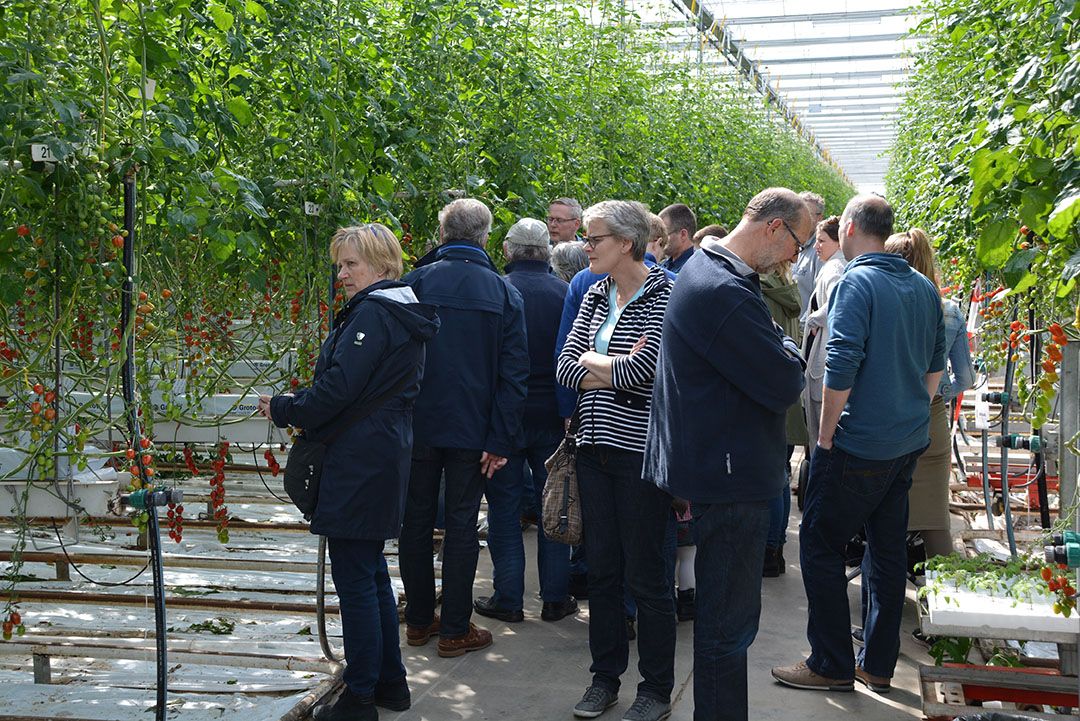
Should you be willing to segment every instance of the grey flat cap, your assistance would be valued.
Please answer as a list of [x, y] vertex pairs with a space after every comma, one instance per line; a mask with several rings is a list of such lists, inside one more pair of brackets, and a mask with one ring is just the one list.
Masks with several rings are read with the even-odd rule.
[[507, 242], [525, 246], [550, 246], [550, 236], [546, 224], [541, 221], [530, 218], [522, 218], [509, 229], [505, 238]]

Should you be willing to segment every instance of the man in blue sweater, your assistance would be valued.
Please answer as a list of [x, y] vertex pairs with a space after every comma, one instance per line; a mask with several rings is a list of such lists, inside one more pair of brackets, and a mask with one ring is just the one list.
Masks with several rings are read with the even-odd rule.
[[696, 598], [694, 638], [694, 719], [745, 721], [748, 715], [747, 686], [747, 651], [758, 630], [763, 559], [770, 517], [769, 501], [778, 495], [786, 480], [785, 412], [799, 398], [804, 382], [799, 348], [773, 324], [757, 277], [793, 260], [812, 227], [804, 201], [787, 188], [770, 188], [753, 197], [737, 227], [723, 239], [707, 238], [685, 264], [672, 291], [664, 321], [642, 476], [674, 496], [689, 500], [694, 519]]
[[[884, 253], [884, 241], [892, 233], [893, 211], [880, 196], [858, 196], [848, 203], [839, 225], [841, 251], [851, 260], [830, 298], [822, 413], [816, 449], [813, 453], [800, 535], [802, 572], [808, 603], [808, 637], [812, 655], [804, 662], [772, 669], [773, 676], [784, 685], [811, 690], [852, 691], [855, 679], [881, 694], [889, 690], [899, 650], [899, 636], [907, 568], [906, 539], [908, 492], [916, 460], [929, 444], [929, 403], [936, 390], [946, 362], [942, 302], [933, 284], [899, 256]], [[852, 647], [844, 556], [846, 542], [865, 526], [867, 541], [863, 580], [868, 592], [863, 648], [856, 663]]]

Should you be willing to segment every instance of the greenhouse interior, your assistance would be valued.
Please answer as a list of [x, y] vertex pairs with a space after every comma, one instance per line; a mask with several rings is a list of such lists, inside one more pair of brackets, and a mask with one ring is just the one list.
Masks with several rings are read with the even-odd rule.
[[1080, 721], [1080, 3], [1072, 0], [6, 0], [0, 29], [0, 721], [418, 720], [541, 719]]

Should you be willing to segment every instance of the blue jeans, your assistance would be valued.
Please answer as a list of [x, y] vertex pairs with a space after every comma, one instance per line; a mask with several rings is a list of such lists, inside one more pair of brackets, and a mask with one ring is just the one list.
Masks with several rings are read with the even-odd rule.
[[396, 594], [392, 588], [383, 549], [384, 541], [327, 538], [331, 572], [339, 599], [346, 660], [343, 680], [354, 693], [363, 698], [372, 698], [377, 685], [391, 687], [405, 684], [406, 671], [401, 661]]
[[426, 627], [432, 623], [435, 611], [433, 534], [439, 502], [440, 483], [445, 473], [445, 533], [443, 547], [441, 636], [447, 638], [460, 637], [468, 632], [472, 611], [472, 591], [479, 551], [476, 525], [484, 484], [480, 469], [481, 451], [414, 446], [408, 492], [399, 547], [400, 568], [407, 599], [405, 618], [408, 625]]
[[795, 445], [787, 445], [788, 481], [778, 496], [770, 502], [770, 523], [766, 543], [770, 547], [779, 547], [785, 545], [787, 538], [787, 528], [790, 516], [791, 500], [790, 475], [790, 460], [795, 449]]
[[668, 703], [674, 684], [674, 659], [676, 624], [674, 598], [667, 584], [663, 551], [664, 537], [670, 511], [671, 497], [651, 483], [641, 480], [643, 455], [606, 446], [588, 445], [578, 448], [577, 465], [585, 538], [589, 556], [589, 640], [592, 662], [593, 684], [614, 692], [618, 692], [621, 676], [628, 667], [629, 650], [623, 605], [624, 581], [637, 604], [639, 670], [642, 677], [636, 693]]
[[830, 679], [847, 680], [854, 677], [855, 660], [850, 637], [850, 617], [844, 561], [846, 543], [865, 526], [868, 561], [862, 583], [868, 584], [869, 601], [864, 628], [865, 649], [860, 653], [860, 666], [871, 675], [892, 678], [899, 651], [899, 633], [905, 593], [907, 561], [906, 536], [908, 512], [908, 492], [915, 463], [922, 450], [887, 460], [862, 459], [835, 447], [828, 450], [816, 447], [812, 457], [800, 534], [800, 558], [808, 605], [808, 639], [812, 652], [806, 663], [815, 672]]
[[[557, 426], [539, 429], [525, 427], [526, 448], [508, 457], [508, 462], [486, 485], [489, 529], [488, 544], [494, 569], [493, 578], [495, 604], [499, 609], [518, 610], [523, 609], [525, 560], [520, 518], [522, 492], [527, 485], [527, 474], [531, 471], [533, 495], [536, 505], [540, 506], [547, 473], [544, 463], [556, 451], [565, 432]], [[568, 595], [570, 547], [547, 539], [540, 523], [537, 541], [537, 563], [542, 599], [546, 602], [563, 601]]]
[[696, 584], [694, 634], [694, 721], [746, 721], [748, 716], [747, 651], [758, 631], [761, 605], [762, 567], [770, 514], [768, 501], [717, 504], [691, 502], [694, 521], [694, 536], [697, 548], [695, 564]]

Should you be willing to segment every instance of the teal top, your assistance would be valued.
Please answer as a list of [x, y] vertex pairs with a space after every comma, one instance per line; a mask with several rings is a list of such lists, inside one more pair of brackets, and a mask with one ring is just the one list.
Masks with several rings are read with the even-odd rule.
[[594, 341], [596, 352], [604, 355], [608, 354], [609, 343], [619, 318], [626, 307], [640, 296], [645, 285], [644, 282], [621, 309], [617, 304], [617, 292], [615, 283], [612, 283], [609, 292], [609, 314], [597, 331]]

